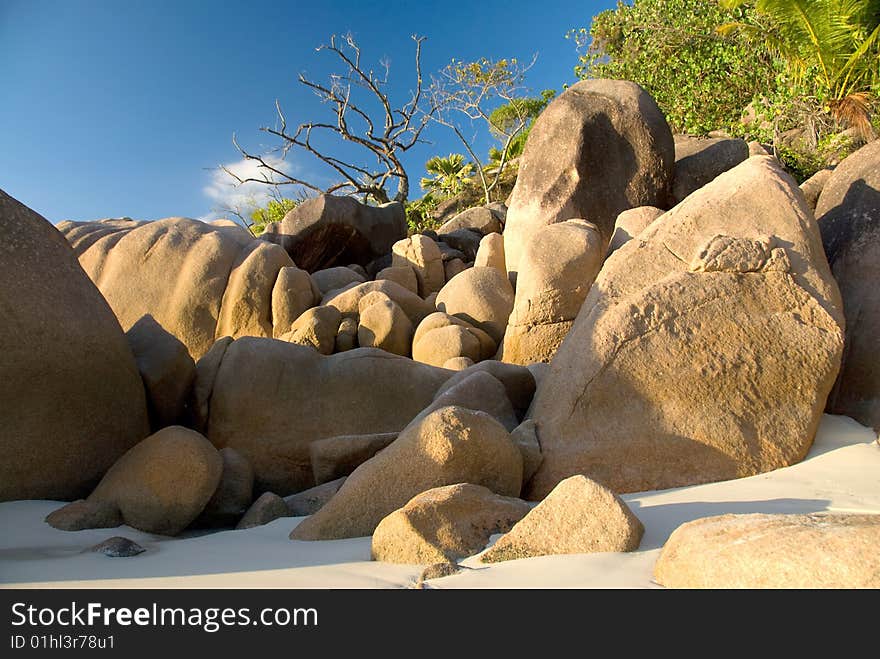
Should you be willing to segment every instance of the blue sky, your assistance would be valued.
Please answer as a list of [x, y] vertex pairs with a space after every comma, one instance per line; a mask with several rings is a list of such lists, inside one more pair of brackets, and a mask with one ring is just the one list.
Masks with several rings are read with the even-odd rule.
[[[472, 3], [373, 1], [202, 2], [155, 0], [0, 0], [0, 128], [0, 187], [52, 221], [127, 216], [146, 220], [174, 215], [205, 217], [234, 198], [236, 191], [213, 169], [221, 163], [235, 165], [240, 156], [231, 144], [232, 133], [255, 152], [276, 144], [257, 128], [274, 123], [274, 99], [279, 98], [291, 124], [329, 116], [311, 93], [295, 81], [301, 71], [320, 81], [333, 69], [331, 56], [314, 52], [331, 34], [351, 31], [361, 46], [365, 61], [376, 62], [384, 56], [391, 60], [391, 95], [405, 98], [412, 85], [413, 33], [425, 35], [423, 67], [427, 74], [441, 69], [451, 58], [464, 59], [514, 57], [527, 61], [536, 51], [539, 56], [526, 81], [534, 92], [574, 82], [575, 45], [563, 37], [570, 28], [588, 26], [592, 15], [615, 4], [612, 0], [576, 2], [493, 0]], [[411, 153], [406, 163], [418, 197], [418, 181], [428, 156], [462, 150], [451, 133], [438, 127], [428, 134], [434, 143]], [[326, 172], [304, 154], [294, 154], [289, 166], [305, 177], [329, 182]]]

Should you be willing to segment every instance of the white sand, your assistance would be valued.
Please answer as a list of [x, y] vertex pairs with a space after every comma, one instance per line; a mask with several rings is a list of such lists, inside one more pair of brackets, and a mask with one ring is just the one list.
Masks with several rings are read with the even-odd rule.
[[[370, 562], [370, 538], [323, 542], [290, 541], [287, 536], [299, 519], [285, 518], [259, 528], [175, 539], [151, 535], [126, 527], [75, 532], [58, 531], [45, 524], [44, 517], [62, 504], [48, 501], [0, 502], [0, 586], [35, 587], [237, 587], [378, 588], [411, 587], [422, 567]], [[802, 513], [822, 511], [880, 513], [880, 450], [875, 433], [848, 418], [825, 415], [809, 457], [798, 465], [745, 479], [670, 490], [632, 494], [624, 497], [644, 524], [646, 532], [639, 551], [633, 553], [553, 556], [483, 565], [473, 556], [462, 563], [470, 568], [457, 575], [429, 582], [434, 588], [583, 587], [656, 587], [652, 580], [652, 567], [665, 540], [676, 527], [689, 520], [727, 513]], [[147, 552], [132, 558], [112, 558], [86, 551], [93, 545], [114, 535], [123, 535], [146, 547]]]

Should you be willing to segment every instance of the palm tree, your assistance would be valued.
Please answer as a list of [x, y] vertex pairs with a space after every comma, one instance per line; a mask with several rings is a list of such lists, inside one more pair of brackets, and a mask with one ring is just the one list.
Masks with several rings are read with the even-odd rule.
[[[757, 23], [730, 23], [717, 28], [720, 33], [740, 32], [746, 39], [762, 41], [774, 53], [786, 61], [796, 82], [814, 81], [817, 98], [824, 103], [836, 121], [856, 128], [866, 140], [874, 138], [869, 116], [880, 85], [880, 0], [754, 0]], [[720, 0], [723, 7], [733, 8], [752, 3], [748, 0]]]
[[503, 149], [492, 147], [489, 150], [489, 161], [484, 168], [484, 172], [489, 175], [493, 175], [505, 169], [513, 161], [520, 157], [524, 150], [526, 139], [528, 136], [528, 128], [525, 132], [521, 133], [512, 139], [505, 154]]
[[453, 153], [446, 157], [436, 156], [428, 160], [425, 165], [427, 173], [433, 174], [433, 178], [422, 178], [420, 182], [422, 189], [439, 193], [445, 196], [452, 196], [461, 191], [465, 181], [472, 176], [473, 164], [465, 162], [464, 154]]

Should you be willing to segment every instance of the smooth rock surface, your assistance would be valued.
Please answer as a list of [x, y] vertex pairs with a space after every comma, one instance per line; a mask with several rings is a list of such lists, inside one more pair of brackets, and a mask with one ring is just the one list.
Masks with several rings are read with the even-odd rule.
[[638, 549], [644, 530], [643, 525], [624, 502], [610, 490], [584, 476], [577, 475], [563, 480], [532, 510], [506, 534], [499, 539], [480, 559], [484, 562], [495, 562], [555, 554], [582, 554], [602, 552], [629, 552]]
[[143, 531], [165, 535], [175, 535], [183, 530], [198, 517], [216, 490], [221, 478], [223, 465], [219, 454], [205, 437], [194, 431], [178, 426], [171, 426], [151, 435], [132, 448], [113, 465], [89, 497], [88, 501], [114, 505], [119, 509], [126, 524]]
[[816, 211], [825, 251], [834, 276], [840, 287], [846, 319], [846, 337], [840, 374], [829, 397], [828, 410], [834, 413], [847, 415], [880, 431], [880, 362], [877, 357], [880, 347], [880, 272], [880, 140], [875, 140], [843, 160], [828, 179], [819, 198]]
[[506, 276], [493, 267], [473, 267], [459, 274], [446, 284], [438, 294], [436, 302], [437, 310], [458, 317], [483, 330], [497, 343], [502, 339], [506, 325], [514, 304], [514, 291]]
[[455, 407], [446, 407], [417, 419], [402, 432], [396, 441], [352, 473], [334, 497], [315, 514], [302, 522], [292, 531], [290, 538], [296, 540], [327, 540], [371, 535], [381, 520], [395, 510], [401, 507], [415, 495], [435, 487], [465, 482], [481, 485], [503, 496], [517, 496], [521, 487], [522, 459], [503, 426], [487, 414]]
[[0, 190], [0, 394], [0, 501], [27, 499], [71, 500], [85, 496], [117, 459], [150, 432], [144, 390], [131, 349], [113, 312], [82, 268], [66, 240], [47, 220]]
[[675, 135], [675, 173], [672, 188], [673, 204], [679, 203], [690, 194], [713, 180], [719, 175], [739, 164], [750, 156], [749, 147], [745, 141], [737, 138], [708, 138], [685, 135]]
[[830, 513], [805, 515], [731, 514], [699, 519], [686, 523], [674, 531], [666, 543], [654, 569], [655, 581], [668, 588], [828, 588], [843, 589], [880, 587], [880, 554], [876, 551], [880, 538], [880, 515]]
[[154, 430], [180, 423], [184, 418], [185, 411], [196, 375], [195, 364], [185, 345], [156, 322], [151, 316], [147, 315], [134, 324], [126, 333], [126, 338], [131, 348], [144, 385], [151, 426]]
[[534, 233], [531, 241], [522, 252], [513, 309], [510, 315], [500, 355], [503, 361], [523, 365], [536, 362], [549, 362], [568, 333], [592, 284], [602, 265], [605, 255], [605, 244], [596, 226], [583, 220], [569, 220], [542, 228]]
[[383, 519], [373, 533], [371, 555], [373, 560], [409, 564], [429, 564], [456, 561], [476, 553], [484, 548], [493, 534], [506, 532], [529, 512], [530, 506], [520, 499], [500, 496], [481, 486], [462, 483], [428, 490], [414, 497], [404, 506]]
[[268, 339], [242, 338], [233, 342], [227, 349], [219, 368], [211, 397], [208, 437], [219, 448], [230, 446], [241, 452], [254, 466], [256, 492], [271, 491], [283, 496], [311, 487], [314, 483], [309, 448], [310, 442], [341, 435], [399, 432], [432, 401], [439, 388], [452, 374], [448, 371], [423, 364], [376, 349], [361, 348], [325, 357], [310, 348]]
[[626, 81], [596, 79], [578, 82], [556, 97], [534, 122], [520, 161], [518, 178], [510, 200], [504, 232], [505, 255], [508, 269], [515, 280], [522, 253], [537, 230], [544, 226], [576, 218], [585, 218], [599, 228], [605, 244], [610, 241], [617, 215], [629, 208], [648, 205], [666, 207], [674, 174], [674, 144], [672, 135], [663, 115], [652, 98], [639, 85]]
[[616, 252], [606, 262], [536, 396], [530, 416], [538, 422], [544, 461], [530, 484], [528, 498], [542, 499], [562, 478], [582, 473], [621, 493], [744, 477], [799, 462], [810, 447], [840, 362], [843, 317], [838, 289], [827, 265], [815, 221], [793, 179], [771, 157], [752, 157], [695, 193]]

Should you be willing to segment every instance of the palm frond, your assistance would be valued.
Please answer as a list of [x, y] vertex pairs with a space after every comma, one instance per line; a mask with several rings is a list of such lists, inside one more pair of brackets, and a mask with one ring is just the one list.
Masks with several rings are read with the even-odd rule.
[[829, 105], [832, 115], [839, 123], [856, 129], [862, 140], [866, 142], [872, 141], [876, 137], [871, 122], [871, 115], [874, 100], [871, 94], [867, 92], [856, 92], [842, 98], [831, 101]]
[[829, 10], [830, 0], [758, 0], [756, 7], [759, 12], [765, 13], [771, 17], [782, 41], [790, 45], [793, 51], [798, 51], [802, 58], [814, 60], [821, 70], [826, 86], [832, 86], [835, 54], [849, 37], [836, 27]]
[[880, 82], [880, 24], [878, 24], [870, 35], [861, 42], [848, 58], [841, 71], [842, 79], [839, 92], [844, 93], [852, 86], [856, 86], [863, 82], [869, 85]]

